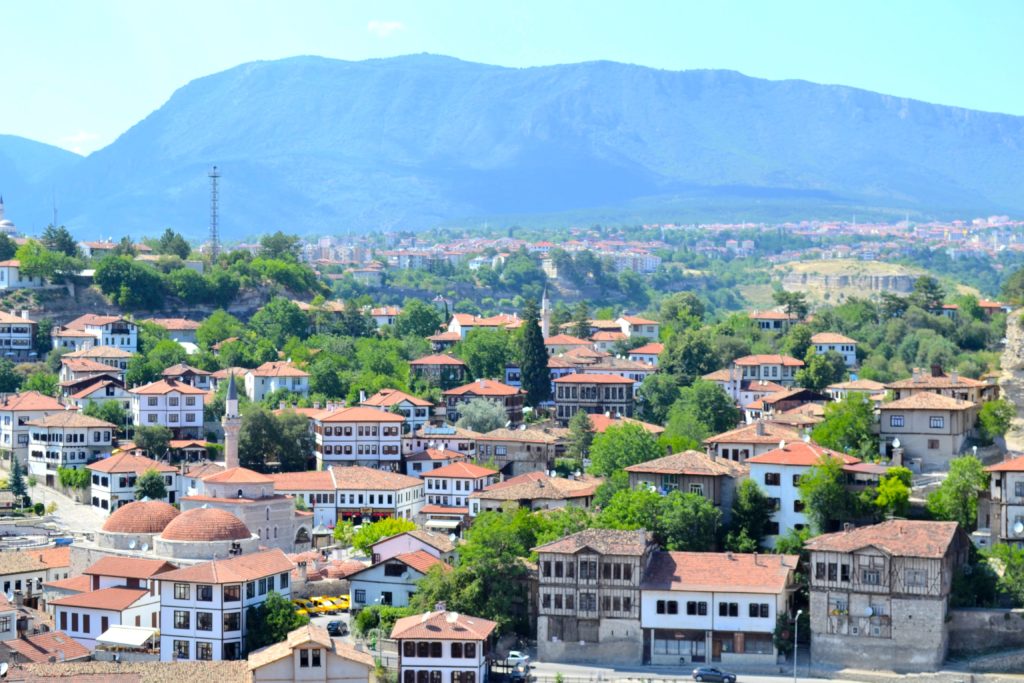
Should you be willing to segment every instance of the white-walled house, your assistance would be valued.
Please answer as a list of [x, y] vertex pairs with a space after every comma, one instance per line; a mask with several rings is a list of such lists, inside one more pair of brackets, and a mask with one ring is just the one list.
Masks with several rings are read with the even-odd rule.
[[352, 466], [330, 468], [336, 484], [338, 520], [357, 519], [369, 519], [373, 521], [389, 517], [413, 519], [424, 506], [424, 489], [422, 480], [393, 472], [389, 472], [368, 467]]
[[290, 573], [294, 565], [281, 550], [276, 548], [173, 570], [160, 575], [161, 632], [160, 659], [165, 662], [175, 660], [234, 660], [242, 658], [246, 628], [245, 614], [248, 607], [263, 604], [269, 592], [274, 591], [286, 598], [291, 597]]
[[392, 471], [400, 469], [402, 445], [402, 431], [405, 418], [401, 415], [370, 407], [355, 406], [333, 410], [324, 410], [311, 416], [315, 444], [314, 448], [318, 469], [333, 465], [360, 465]]
[[55, 398], [33, 391], [27, 391], [22, 393], [5, 395], [0, 402], [0, 451], [8, 462], [14, 454], [23, 464], [27, 463], [27, 459], [30, 429], [28, 425], [29, 421], [42, 418], [51, 414], [64, 411], [68, 408]]
[[291, 683], [297, 681], [315, 681], [319, 683], [369, 683], [376, 680], [373, 672], [375, 668], [374, 657], [367, 652], [357, 650], [349, 644], [333, 639], [323, 627], [312, 624], [307, 624], [289, 633], [285, 640], [249, 653], [247, 657], [250, 683]]
[[55, 328], [51, 334], [54, 348], [70, 348], [77, 350], [92, 346], [111, 346], [133, 354], [137, 351], [138, 339], [138, 328], [134, 322], [119, 316], [109, 316], [93, 314], [85, 314], [61, 327]]
[[398, 607], [406, 607], [417, 587], [417, 582], [422, 578], [435, 566], [442, 566], [444, 571], [450, 571], [450, 566], [434, 556], [422, 550], [417, 550], [412, 552], [400, 554], [377, 563], [348, 576], [351, 610], [357, 611], [368, 606], [383, 605]]
[[47, 486], [54, 486], [57, 480], [57, 469], [62, 468], [79, 469], [112, 450], [115, 425], [99, 419], [86, 416], [75, 411], [65, 410], [26, 422], [29, 429], [28, 464], [30, 473]]
[[374, 564], [401, 554], [423, 551], [449, 564], [453, 563], [456, 555], [456, 546], [447, 534], [433, 532], [417, 528], [379, 540], [371, 546], [371, 559]]
[[20, 271], [20, 262], [17, 258], [0, 261], [0, 289], [13, 289], [42, 288], [46, 286], [46, 282], [44, 278], [40, 276], [23, 276]]
[[277, 361], [269, 361], [256, 368], [247, 372], [245, 376], [245, 391], [249, 399], [254, 402], [262, 401], [266, 395], [276, 391], [283, 390], [302, 396], [308, 396], [309, 388], [309, 374], [289, 362]]
[[841, 334], [829, 332], [823, 332], [812, 335], [811, 342], [817, 354], [824, 354], [830, 351], [838, 352], [843, 358], [844, 362], [848, 368], [856, 367], [857, 363], [856, 349], [858, 342]]
[[656, 367], [658, 366], [660, 356], [664, 349], [664, 344], [659, 342], [650, 342], [639, 347], [632, 349], [628, 354], [628, 359], [632, 361], [644, 363]]
[[125, 452], [112, 455], [87, 466], [91, 473], [91, 506], [108, 514], [122, 506], [135, 501], [135, 485], [138, 477], [150, 470], [155, 470], [163, 476], [167, 492], [166, 501], [171, 504], [178, 502], [178, 471], [175, 467], [141, 456]]
[[398, 642], [399, 660], [399, 680], [405, 683], [409, 681], [439, 683], [485, 683], [487, 679], [491, 636], [497, 626], [496, 622], [455, 612], [437, 611], [401, 618], [396, 621], [390, 637]]
[[164, 379], [130, 390], [132, 406], [132, 418], [135, 425], [148, 427], [160, 425], [171, 429], [175, 438], [200, 438], [204, 422], [203, 401], [206, 392], [196, 387], [170, 379]]
[[359, 405], [387, 411], [396, 411], [404, 416], [405, 420], [402, 426], [402, 434], [407, 435], [417, 431], [429, 423], [434, 404], [429, 401], [395, 389], [383, 389], [363, 401]]
[[28, 311], [23, 311], [21, 315], [0, 311], [0, 355], [16, 361], [21, 360], [28, 360], [35, 357], [33, 350], [37, 326], [36, 322], [28, 318]]
[[773, 641], [778, 615], [788, 615], [796, 586], [794, 573], [799, 558], [795, 555], [677, 552], [658, 551], [652, 555], [641, 586], [641, 625], [645, 632], [644, 664], [686, 667], [693, 664], [721, 662], [722, 666], [745, 663], [770, 666], [776, 663], [778, 654]]
[[456, 462], [423, 474], [424, 490], [428, 504], [452, 508], [465, 508], [468, 515], [469, 497], [470, 493], [482, 490], [497, 480], [497, 470], [466, 462]]
[[657, 321], [636, 316], [626, 315], [619, 317], [616, 321], [621, 327], [622, 332], [629, 338], [640, 337], [652, 340], [658, 340], [660, 333], [660, 323]]
[[804, 503], [800, 498], [799, 485], [800, 477], [813, 467], [819, 464], [823, 456], [839, 458], [844, 466], [855, 465], [862, 461], [852, 456], [828, 450], [814, 443], [797, 440], [791, 443], [779, 442], [781, 446], [746, 460], [750, 468], [750, 477], [766, 494], [775, 506], [764, 542], [769, 547], [773, 547], [779, 535], [784, 535], [791, 529], [801, 530], [807, 526], [808, 520], [804, 512]]
[[1018, 456], [984, 468], [990, 475], [990, 491], [988, 500], [983, 505], [979, 504], [978, 523], [980, 529], [990, 529], [992, 543], [1008, 543], [1019, 547], [1024, 545], [1024, 456]]

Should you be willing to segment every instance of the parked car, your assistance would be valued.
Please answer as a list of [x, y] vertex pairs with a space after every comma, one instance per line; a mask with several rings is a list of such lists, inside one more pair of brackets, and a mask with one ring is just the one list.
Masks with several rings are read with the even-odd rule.
[[515, 667], [521, 663], [529, 664], [530, 657], [524, 652], [513, 650], [511, 650], [505, 660], [505, 663], [511, 667]]
[[345, 611], [349, 610], [350, 606], [350, 597], [347, 595], [341, 595], [339, 596], [331, 597], [332, 602], [339, 606], [340, 609]]
[[714, 667], [701, 667], [693, 670], [692, 676], [694, 680], [699, 682], [704, 681], [719, 683], [735, 683], [737, 679], [735, 674], [723, 671]]
[[513, 667], [508, 676], [508, 680], [517, 683], [526, 683], [536, 679], [530, 673], [530, 666], [528, 662], [521, 662]]
[[332, 621], [327, 624], [327, 632], [333, 637], [338, 637], [346, 635], [348, 631], [347, 625], [342, 621]]

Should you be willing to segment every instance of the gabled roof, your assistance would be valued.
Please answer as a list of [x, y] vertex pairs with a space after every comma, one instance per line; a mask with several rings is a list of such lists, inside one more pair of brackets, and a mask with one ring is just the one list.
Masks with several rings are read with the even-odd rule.
[[811, 340], [812, 344], [850, 344], [857, 345], [857, 341], [843, 335], [837, 333], [827, 332], [823, 332], [812, 335]]
[[473, 463], [465, 462], [455, 462], [439, 468], [429, 471], [423, 473], [423, 477], [457, 478], [464, 479], [474, 479], [489, 476], [493, 476], [497, 474], [497, 470], [481, 466]]
[[741, 477], [746, 476], [747, 468], [740, 464], [724, 458], [714, 458], [698, 451], [689, 450], [626, 467], [626, 472], [675, 475], [702, 476], [718, 476]]
[[151, 318], [144, 321], [170, 331], [196, 330], [202, 325], [199, 322], [182, 318]]
[[177, 469], [171, 466], [143, 456], [138, 456], [126, 452], [116, 454], [88, 465], [86, 469], [110, 474], [131, 473], [140, 475], [150, 470], [155, 470], [162, 473], [177, 474]]
[[633, 384], [635, 380], [618, 375], [595, 373], [573, 373], [573, 374], [561, 376], [552, 381], [557, 384]]
[[330, 470], [313, 471], [280, 473], [267, 475], [273, 480], [275, 490], [280, 492], [293, 491], [335, 491], [334, 481]]
[[637, 355], [660, 355], [664, 349], [664, 344], [659, 342], [651, 342], [635, 348], [629, 351], [630, 355], [636, 354]]
[[418, 486], [422, 487], [423, 483], [420, 479], [392, 472], [388, 472], [363, 466], [337, 467], [331, 467], [338, 490], [399, 490]]
[[628, 338], [624, 332], [617, 331], [600, 330], [591, 335], [590, 339], [595, 342], [610, 341], [620, 341]]
[[[251, 652], [246, 659], [248, 670], [251, 672], [266, 665], [292, 656], [295, 649], [307, 645], [315, 645], [326, 648], [328, 652], [362, 665], [368, 669], [373, 669], [375, 665], [373, 656], [366, 652], [358, 651], [352, 646], [342, 642], [333, 640], [323, 627], [312, 624], [307, 624], [289, 633], [285, 640]], [[325, 661], [324, 666], [329, 666]]]
[[106, 421], [84, 415], [76, 411], [64, 410], [27, 421], [26, 425], [44, 428], [96, 428], [110, 430], [116, 429], [115, 425]]
[[590, 478], [585, 480], [550, 477], [543, 471], [530, 472], [487, 486], [481, 491], [475, 491], [470, 494], [470, 498], [482, 498], [492, 500], [507, 500], [511, 501], [528, 500], [562, 500], [591, 497], [603, 480], [598, 478]]
[[402, 618], [396, 621], [391, 633], [391, 639], [473, 640], [482, 641], [487, 639], [497, 626], [496, 622], [481, 618], [443, 611], [436, 611]]
[[589, 346], [591, 342], [568, 334], [558, 334], [544, 339], [544, 344], [547, 346], [555, 346], [576, 345]]
[[823, 456], [832, 457], [837, 457], [845, 464], [855, 464], [861, 462], [858, 458], [824, 448], [812, 442], [797, 441], [786, 442], [784, 446], [747, 459], [747, 464], [763, 464], [812, 467], [818, 464]]
[[921, 391], [900, 399], [880, 404], [879, 409], [884, 410], [928, 410], [959, 411], [973, 409], [977, 405], [970, 401], [958, 399], [928, 391]]
[[799, 440], [801, 431], [792, 426], [771, 421], [761, 421], [763, 422], [749, 424], [705, 439], [704, 444], [727, 443], [776, 444], [783, 440], [788, 442]]
[[408, 362], [410, 366], [422, 365], [427, 366], [442, 365], [463, 366], [467, 365], [461, 360], [448, 354], [432, 354]]
[[466, 395], [489, 396], [512, 396], [524, 393], [518, 388], [510, 386], [496, 380], [480, 379], [475, 381], [443, 392], [444, 395], [459, 396]]
[[780, 354], [758, 354], [754, 355], [750, 355], [735, 359], [733, 363], [739, 366], [781, 365], [788, 367], [802, 367], [806, 364], [802, 361], [793, 357]]
[[857, 391], [870, 392], [875, 393], [884, 391], [886, 387], [883, 383], [868, 379], [859, 379], [850, 381], [835, 383], [828, 385], [827, 389], [838, 390]]
[[592, 549], [603, 555], [630, 555], [641, 556], [653, 542], [650, 533], [643, 529], [631, 530], [599, 529], [587, 529], [534, 548], [534, 551], [567, 554], [574, 554], [586, 548]]
[[295, 567], [282, 550], [276, 548], [269, 550], [246, 554], [222, 560], [217, 560], [175, 570], [162, 574], [160, 578], [164, 581], [174, 581], [217, 584], [243, 582], [252, 580], [278, 573], [289, 572]]
[[799, 559], [798, 555], [779, 555], [751, 553], [673, 552], [658, 551], [653, 554], [643, 579], [641, 589], [652, 590], [732, 593], [779, 594], [785, 590], [790, 581]]
[[131, 359], [135, 354], [116, 347], [106, 346], [93, 346], [66, 353], [61, 356], [62, 360], [66, 358], [99, 358], [122, 359]]
[[130, 393], [138, 395], [164, 395], [175, 391], [182, 394], [199, 395], [204, 395], [208, 392], [204, 390], [176, 380], [170, 378], [159, 380], [143, 386], [131, 389]]
[[433, 532], [417, 528], [387, 537], [380, 539], [370, 547], [374, 547], [387, 541], [407, 535], [420, 541], [434, 548], [440, 552], [444, 553], [453, 551], [456, 547], [447, 535]]
[[281, 361], [269, 361], [250, 371], [253, 376], [270, 377], [309, 377], [308, 373], [298, 368], [292, 363]]
[[35, 391], [27, 391], [19, 393], [7, 395], [0, 404], [0, 411], [61, 411], [65, 410], [65, 406], [61, 402], [54, 398]]
[[849, 553], [869, 546], [877, 548], [893, 556], [929, 558], [943, 558], [953, 542], [959, 529], [957, 521], [888, 520], [877, 524], [854, 528], [850, 530], [821, 535], [810, 540], [805, 544], [806, 549], [813, 551], [825, 551]]
[[991, 472], [1024, 472], [1024, 456], [1019, 456], [1005, 460], [999, 463], [986, 467], [984, 471]]
[[353, 573], [349, 575], [350, 580], [356, 577], [361, 573], [369, 571], [377, 567], [387, 563], [397, 561], [402, 563], [421, 574], [426, 574], [435, 566], [440, 565], [444, 571], [450, 571], [451, 567], [441, 560], [423, 550], [417, 550], [415, 551], [399, 554]]
[[202, 480], [207, 483], [228, 484], [270, 484], [275, 481], [268, 476], [243, 467], [234, 467], [225, 470], [204, 476]]
[[658, 325], [661, 324], [657, 321], [638, 316], [628, 315], [623, 315], [618, 319], [623, 320], [632, 325]]
[[599, 434], [605, 432], [608, 428], [620, 426], [627, 424], [638, 425], [650, 433], [656, 435], [664, 432], [665, 428], [654, 424], [648, 423], [632, 418], [620, 416], [611, 416], [601, 413], [590, 415], [590, 421], [594, 431]]
[[371, 407], [354, 406], [340, 408], [332, 412], [320, 414], [311, 418], [318, 422], [331, 423], [342, 423], [379, 422], [400, 423], [405, 421], [404, 415], [397, 414]]
[[372, 396], [369, 397], [360, 405], [372, 407], [390, 407], [401, 403], [406, 402], [419, 407], [432, 407], [433, 403], [429, 401], [396, 389], [382, 389]]
[[468, 457], [466, 455], [457, 451], [445, 449], [428, 448], [405, 456], [404, 457], [405, 462], [442, 461]]
[[148, 589], [120, 587], [111, 587], [83, 593], [69, 595], [51, 600], [48, 605], [71, 607], [87, 608], [120, 612], [128, 608], [141, 598], [149, 594]]
[[212, 373], [189, 365], [184, 363], [179, 363], [169, 367], [162, 371], [161, 375], [165, 377], [176, 377], [189, 374], [201, 376], [210, 376]]
[[164, 572], [177, 569], [177, 566], [163, 560], [134, 557], [105, 556], [95, 562], [83, 571], [83, 575], [143, 579], [148, 579]]
[[109, 386], [113, 386], [119, 389], [124, 389], [120, 383], [110, 379], [100, 379], [94, 383], [72, 394], [71, 397], [78, 400], [86, 399], [97, 391], [104, 389]]
[[86, 358], [77, 357], [75, 358], [67, 358], [61, 357], [61, 364], [73, 372], [99, 372], [103, 373], [108, 372], [119, 372], [117, 368]]
[[984, 382], [959, 375], [946, 375], [915, 371], [914, 376], [885, 384], [885, 389], [942, 389], [973, 388], [989, 386]]
[[537, 428], [513, 429], [502, 427], [483, 434], [476, 435], [476, 441], [503, 441], [521, 443], [533, 443], [556, 444], [569, 430], [558, 428]]
[[91, 651], [82, 645], [62, 631], [51, 631], [5, 641], [5, 645], [30, 662], [37, 663], [46, 663], [52, 658], [62, 659], [66, 662], [91, 657]]
[[135, 323], [120, 316], [107, 316], [95, 314], [84, 314], [66, 324], [64, 327], [70, 330], [83, 330], [87, 327], [98, 327], [117, 322], [124, 322], [131, 325], [135, 325]]

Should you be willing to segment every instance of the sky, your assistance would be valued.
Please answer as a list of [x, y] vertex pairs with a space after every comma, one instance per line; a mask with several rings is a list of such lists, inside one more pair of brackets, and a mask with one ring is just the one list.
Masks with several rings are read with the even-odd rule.
[[452, 0], [298, 1], [230, 0], [96, 0], [87, 3], [58, 0], [2, 0], [0, 8], [0, 133], [22, 136], [85, 154], [101, 148], [167, 101], [173, 91], [192, 80], [249, 61], [308, 55], [354, 60], [427, 52], [515, 68], [605, 59], [665, 69], [724, 68], [767, 79], [797, 79], [858, 87], [888, 94], [980, 110], [1024, 115], [1024, 63], [1019, 47], [1024, 20], [1024, 3], [1013, 0], [960, 1], [946, 0], [819, 0], [815, 2], [750, 0], [599, 0], [586, 3], [566, 0]]

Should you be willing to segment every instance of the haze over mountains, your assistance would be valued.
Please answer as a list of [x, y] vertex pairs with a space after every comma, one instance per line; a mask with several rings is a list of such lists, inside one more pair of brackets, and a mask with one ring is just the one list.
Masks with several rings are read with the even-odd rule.
[[208, 168], [215, 163], [222, 171], [221, 231], [229, 240], [278, 229], [301, 233], [337, 233], [475, 223], [485, 220], [699, 220], [845, 216], [870, 209], [965, 217], [1024, 210], [1024, 118], [929, 104], [850, 88], [797, 81], [768, 81], [719, 70], [673, 72], [607, 62], [515, 69], [464, 62], [447, 57], [417, 55], [356, 63], [310, 57], [247, 64], [191, 82], [109, 146], [84, 158], [43, 144], [0, 135], [0, 185], [10, 217], [24, 230], [42, 229], [51, 219], [51, 196], [56, 196], [61, 220], [82, 237], [150, 233], [169, 226], [200, 238], [208, 228]]

